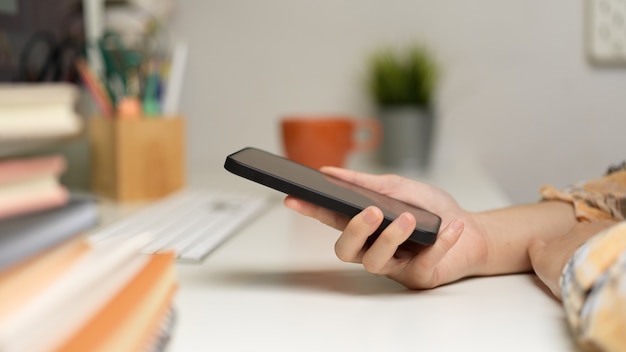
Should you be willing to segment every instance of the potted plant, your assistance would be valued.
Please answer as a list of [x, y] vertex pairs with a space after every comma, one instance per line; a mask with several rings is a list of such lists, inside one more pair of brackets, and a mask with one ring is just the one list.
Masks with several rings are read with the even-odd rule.
[[377, 108], [377, 113], [383, 127], [383, 139], [380, 149], [381, 161], [388, 166], [406, 168], [423, 169], [427, 166], [429, 158], [434, 115], [433, 103], [438, 75], [437, 65], [428, 51], [423, 46], [413, 46], [406, 51], [400, 53], [387, 49], [379, 50], [372, 55], [369, 70], [369, 87], [371, 96]]

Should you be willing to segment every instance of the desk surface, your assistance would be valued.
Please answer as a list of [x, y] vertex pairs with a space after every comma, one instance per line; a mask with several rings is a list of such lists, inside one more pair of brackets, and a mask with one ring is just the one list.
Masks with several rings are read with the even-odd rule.
[[[338, 232], [313, 220], [299, 215], [283, 207], [280, 194], [222, 172], [215, 174], [198, 173], [190, 182], [195, 186], [228, 188], [261, 193], [270, 197], [270, 207], [258, 218], [217, 249], [200, 265], [181, 264], [177, 266], [180, 285], [175, 301], [179, 316], [169, 351], [377, 351], [410, 350], [435, 351], [575, 351], [560, 304], [547, 293], [533, 275], [526, 274], [469, 279], [427, 291], [411, 291], [385, 277], [367, 273], [360, 265], [340, 262], [335, 256], [333, 248]], [[467, 165], [457, 165], [456, 169], [441, 173], [434, 172], [419, 177], [449, 190], [467, 209], [478, 210], [508, 205], [508, 200], [488, 177], [478, 169]]]

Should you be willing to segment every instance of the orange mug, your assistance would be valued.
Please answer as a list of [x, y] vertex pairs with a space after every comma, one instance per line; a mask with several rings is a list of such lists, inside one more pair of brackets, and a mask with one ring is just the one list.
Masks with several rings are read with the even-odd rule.
[[352, 153], [370, 151], [375, 149], [379, 146], [382, 135], [382, 128], [380, 123], [377, 119], [369, 118], [357, 118], [348, 116], [304, 115], [290, 115], [282, 118], [280, 122], [282, 135], [283, 148], [287, 158], [315, 169], [325, 166], [333, 166], [344, 167], [348, 156]]

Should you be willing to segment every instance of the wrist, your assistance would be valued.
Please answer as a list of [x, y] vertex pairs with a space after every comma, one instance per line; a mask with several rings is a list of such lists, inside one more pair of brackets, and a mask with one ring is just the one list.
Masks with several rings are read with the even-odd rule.
[[532, 270], [531, 263], [528, 252], [531, 243], [537, 240], [546, 242], [569, 233], [577, 222], [573, 207], [570, 203], [555, 201], [545, 201], [541, 202], [515, 206], [507, 208], [477, 213], [475, 217], [482, 228], [487, 245], [486, 261], [481, 272], [488, 275], [527, 272]]
[[494, 222], [494, 216], [489, 212], [475, 212], [470, 215], [474, 222], [477, 229], [484, 239], [485, 244], [484, 247], [485, 249], [483, 254], [479, 259], [475, 268], [474, 276], [483, 276], [499, 274], [502, 274], [496, 270], [501, 266], [498, 263], [499, 242], [497, 236], [495, 235], [497, 226]]

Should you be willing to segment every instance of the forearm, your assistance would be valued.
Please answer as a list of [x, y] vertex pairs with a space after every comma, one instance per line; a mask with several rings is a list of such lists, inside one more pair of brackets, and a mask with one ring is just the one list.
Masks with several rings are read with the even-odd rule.
[[529, 244], [535, 240], [549, 241], [570, 231], [577, 222], [572, 204], [559, 201], [545, 201], [531, 204], [517, 206], [484, 212], [476, 213], [475, 217], [488, 239], [488, 245], [487, 256], [484, 264], [479, 270], [478, 275], [492, 275], [531, 271], [531, 264], [528, 253]]

